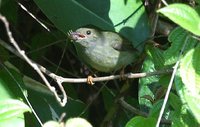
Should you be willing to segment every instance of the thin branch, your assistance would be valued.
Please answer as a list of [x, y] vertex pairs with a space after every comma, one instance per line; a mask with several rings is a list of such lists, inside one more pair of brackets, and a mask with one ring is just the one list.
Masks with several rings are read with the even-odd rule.
[[[37, 64], [37, 65], [42, 72], [46, 74], [50, 77], [56, 81], [58, 81], [62, 83], [64, 82], [71, 83], [85, 83], [87, 82], [87, 78], [64, 78], [61, 76], [59, 76], [51, 72], [44, 67], [38, 64], [33, 61], [32, 62], [36, 64]], [[128, 73], [124, 75], [125, 78], [129, 78], [129, 79], [133, 78], [137, 78], [148, 77], [156, 75], [167, 74], [172, 73], [172, 69], [168, 69], [164, 70], [159, 70], [154, 72], [138, 73]], [[112, 75], [108, 76], [100, 77], [93, 78], [93, 82], [98, 82], [112, 80], [116, 79], [120, 79], [122, 77], [119, 75]], [[6, 43], [0, 39], [0, 44], [5, 47], [5, 48], [13, 53], [19, 57], [23, 59], [15, 49], [14, 49]]]
[[[61, 106], [65, 106], [65, 105], [67, 102], [67, 96], [62, 85], [60, 83], [62, 82], [57, 82], [61, 91], [62, 91], [63, 97], [64, 95], [63, 99], [60, 98], [55, 89], [56, 88], [50, 85], [50, 84], [44, 75], [41, 71], [38, 66], [38, 64], [37, 64], [31, 60], [26, 56], [25, 51], [21, 50], [14, 38], [13, 38], [11, 30], [10, 32], [9, 24], [6, 18], [0, 14], [0, 21], [1, 19], [4, 24], [6, 29], [7, 34], [11, 44], [15, 47], [16, 51], [12, 50], [13, 51], [18, 54], [18, 57], [19, 55], [21, 59], [22, 58], [37, 72], [45, 83], [49, 89], [51, 91], [55, 94], [54, 95]], [[10, 46], [9, 49], [11, 48]]]
[[[152, 76], [156, 75], [167, 74], [172, 72], [172, 69], [167, 69], [169, 70], [161, 70], [153, 72], [141, 73], [128, 73], [124, 75], [125, 78], [129, 78], [130, 79], [135, 78], [139, 78]], [[60, 76], [58, 76], [52, 73], [48, 73], [48, 75], [54, 79], [59, 79], [63, 82], [74, 83], [82, 83], [87, 82], [87, 78], [64, 78]], [[112, 80], [116, 79], [120, 79], [121, 77], [121, 75], [112, 75], [108, 76], [100, 77], [93, 78], [93, 82], [98, 82]], [[47, 69], [46, 72], [48, 72]]]
[[44, 28], [49, 32], [50, 32], [50, 29], [46, 26], [40, 21], [30, 12], [24, 7], [21, 3], [17, 2], [20, 7], [25, 11], [34, 19]]

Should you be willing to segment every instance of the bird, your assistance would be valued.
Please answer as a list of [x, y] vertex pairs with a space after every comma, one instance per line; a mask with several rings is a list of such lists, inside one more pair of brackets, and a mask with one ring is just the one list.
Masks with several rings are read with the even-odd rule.
[[138, 60], [139, 53], [137, 49], [133, 47], [132, 43], [128, 41], [117, 33], [116, 32], [108, 31], [101, 30], [97, 28], [83, 27], [81, 27], [74, 31], [69, 31], [68, 33], [68, 37], [74, 42], [75, 48], [77, 52], [78, 57], [88, 66], [98, 71], [103, 72], [109, 73], [110, 72], [114, 72], [121, 69], [134, 62]]

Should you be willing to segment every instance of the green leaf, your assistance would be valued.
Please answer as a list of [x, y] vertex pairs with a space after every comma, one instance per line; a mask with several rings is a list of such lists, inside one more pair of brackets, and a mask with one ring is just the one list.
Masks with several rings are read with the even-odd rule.
[[45, 122], [43, 127], [62, 127], [62, 126], [59, 122], [55, 121], [47, 121], [49, 122]]
[[178, 27], [172, 31], [169, 36], [168, 39], [171, 43], [171, 46], [164, 52], [165, 64], [166, 65], [170, 65], [174, 64], [178, 60], [178, 56], [182, 48], [184, 43], [185, 43], [186, 37], [188, 37], [187, 41], [183, 54], [187, 53], [190, 50], [195, 47], [198, 42], [198, 41], [191, 37], [189, 35], [185, 30], [179, 27]]
[[[194, 119], [195, 115], [193, 113], [194, 110], [196, 109], [197, 113], [199, 109], [198, 104], [199, 104], [198, 100], [199, 101], [198, 99], [193, 97], [189, 91], [183, 83], [180, 76], [180, 72], [178, 72], [175, 79], [175, 84], [177, 92], [179, 95], [181, 99], [183, 105], [181, 109], [180, 108], [181, 112], [176, 110], [176, 115], [179, 115], [180, 118], [182, 123], [185, 124], [190, 127], [190, 126], [193, 127], [198, 127], [199, 125], [199, 123], [197, 123], [199, 117], [195, 118]], [[174, 119], [173, 118], [172, 116], [172, 119], [173, 120], [176, 120]], [[192, 110], [193, 108], [193, 111]]]
[[[69, 97], [68, 96], [68, 101], [65, 107], [61, 108], [54, 96], [43, 83], [43, 85], [38, 84], [34, 84], [34, 82], [32, 82], [32, 87], [28, 87], [27, 90], [28, 90], [29, 100], [32, 104], [33, 107], [37, 113], [38, 116], [40, 117], [41, 121], [48, 121], [48, 120], [53, 118], [55, 119], [59, 119], [62, 113], [66, 111], [67, 115], [65, 118], [67, 118], [79, 116], [86, 117], [88, 112], [87, 109], [85, 112], [84, 110], [86, 107], [86, 105], [78, 99], [76, 100]], [[30, 119], [30, 123], [31, 122], [34, 120]], [[32, 123], [35, 124], [37, 123]]]
[[169, 100], [170, 106], [172, 106], [174, 110], [179, 111], [180, 111], [180, 110], [182, 106], [182, 104], [180, 98], [178, 96], [171, 92], [169, 96]]
[[49, 122], [45, 122], [43, 127], [62, 127], [61, 123], [60, 123], [56, 121], [47, 121]]
[[199, 4], [200, 4], [200, 0], [194, 0]]
[[9, 127], [13, 127], [13, 125], [17, 126], [18, 127], [24, 127], [25, 125], [23, 112], [27, 111], [29, 110], [27, 106], [25, 106], [25, 104], [18, 100], [16, 99], [23, 98], [23, 94], [21, 93], [24, 92], [20, 90], [18, 85], [20, 85], [22, 89], [24, 85], [25, 84], [23, 84], [21, 75], [15, 71], [11, 69], [8, 69], [7, 71], [4, 69], [0, 69], [0, 117], [1, 121], [0, 123], [0, 127], [5, 127], [3, 126]]
[[158, 10], [158, 12], [162, 13], [164, 15], [182, 27], [196, 35], [200, 36], [200, 18], [197, 12], [191, 7], [185, 4], [172, 4], [170, 5], [165, 7]]
[[111, 109], [114, 103], [114, 99], [115, 99], [112, 93], [113, 92], [109, 89], [110, 88], [104, 87], [102, 91], [103, 99], [106, 111], [109, 111], [110, 109], [110, 107]]
[[0, 101], [0, 121], [4, 121], [8, 119], [12, 119], [11, 118], [19, 116], [19, 115], [25, 113], [23, 112], [31, 111], [29, 107], [24, 103], [22, 101], [11, 99], [6, 99], [8, 100]]
[[[172, 111], [171, 110], [170, 115], [169, 117], [172, 122], [172, 127], [183, 127], [187, 126], [186, 122], [185, 124], [182, 118], [182, 115], [184, 114], [180, 114], [180, 111]], [[194, 127], [193, 125], [192, 127]]]
[[146, 118], [139, 116], [132, 118], [126, 125], [125, 127], [155, 127], [156, 123], [156, 119], [152, 118]]
[[0, 96], [1, 94], [0, 99], [0, 101], [3, 100], [1, 101], [12, 98], [13, 99], [19, 99], [24, 98], [23, 94], [21, 90], [18, 85], [20, 85], [23, 89], [24, 87], [24, 86], [21, 75], [15, 71], [11, 69], [6, 70], [8, 71], [4, 70], [0, 70]]
[[158, 118], [158, 116], [160, 112], [161, 107], [163, 103], [163, 100], [160, 100], [158, 101], [154, 104], [153, 105], [151, 109], [150, 108], [149, 116], [151, 117]]
[[155, 66], [155, 68], [156, 70], [164, 67], [164, 62], [165, 62], [163, 54], [163, 52], [159, 49], [152, 45], [148, 45], [146, 46], [147, 50], [147, 53], [152, 60]]
[[[196, 6], [195, 7], [196, 12], [200, 15], [200, 6], [198, 5]], [[199, 4], [200, 2], [200, 0], [199, 0]]]
[[65, 127], [92, 127], [92, 125], [86, 120], [82, 118], [78, 118], [80, 117], [76, 118], [71, 118], [68, 120], [67, 121], [65, 125]]
[[41, 59], [41, 56], [44, 56], [48, 49], [49, 51], [50, 49], [50, 47], [47, 47], [51, 45], [51, 43], [55, 42], [56, 40], [54, 36], [51, 35], [53, 34], [42, 32], [44, 33], [40, 32], [42, 33], [38, 33], [32, 37], [30, 45], [30, 52], [28, 53], [32, 53], [30, 55], [32, 60], [37, 61], [35, 60]]
[[[145, 40], [149, 35], [149, 30], [147, 18], [144, 7], [142, 5], [142, 1], [136, 1], [130, 0], [126, 2], [119, 0], [101, 1], [87, 0], [88, 1], [79, 0], [34, 0], [35, 2], [40, 8], [43, 12], [53, 23], [57, 28], [66, 34], [69, 30], [73, 29], [73, 30], [86, 25], [93, 25], [105, 30], [110, 30], [115, 31], [120, 33], [124, 36], [129, 40], [136, 43], [133, 44], [136, 45]], [[143, 32], [137, 32], [141, 30]]]
[[196, 48], [190, 51], [185, 55], [181, 61], [180, 68], [180, 74], [183, 82], [188, 90], [195, 95], [199, 96], [200, 92], [200, 56], [199, 58], [200, 50], [200, 46], [197, 46]]
[[200, 87], [200, 56], [199, 58], [200, 50], [200, 46], [197, 46], [196, 48], [190, 51], [185, 55], [181, 61], [180, 66], [180, 75], [183, 83], [184, 83], [186, 90], [183, 91], [185, 101], [186, 101], [189, 107], [189, 108], [192, 112], [199, 123], [200, 123]]
[[[0, 57], [1, 61], [5, 61], [8, 60], [9, 56], [9, 52], [3, 47], [0, 45], [0, 53], [1, 51]], [[1, 38], [0, 40], [1, 42]]]
[[[154, 96], [157, 87], [158, 87], [157, 81], [158, 83], [158, 77], [156, 76], [150, 76], [152, 77], [148, 77], [140, 78], [139, 81], [139, 103], [140, 105], [143, 110], [147, 110], [152, 107], [152, 104], [150, 100], [144, 97], [145, 96], [152, 97], [150, 98], [154, 99], [155, 95]], [[154, 65], [151, 59], [149, 58], [147, 58], [144, 62], [142, 67], [142, 72], [151, 72], [155, 71]]]
[[11, 0], [2, 0], [2, 3], [0, 0], [0, 10], [1, 14], [5, 16], [9, 22], [10, 23], [17, 25], [15, 24], [17, 24], [18, 14], [17, 15], [18, 10], [17, 3], [15, 1]]

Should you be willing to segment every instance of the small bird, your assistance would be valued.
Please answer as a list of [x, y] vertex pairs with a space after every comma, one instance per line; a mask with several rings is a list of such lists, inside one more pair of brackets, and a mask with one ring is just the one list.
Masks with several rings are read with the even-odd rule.
[[70, 31], [68, 34], [69, 38], [74, 42], [77, 53], [79, 57], [86, 65], [95, 69], [101, 72], [111, 72], [116, 71], [128, 65], [137, 60], [139, 53], [137, 49], [133, 48], [133, 45], [125, 39], [123, 38], [118, 34], [114, 32], [106, 31], [102, 31], [96, 28], [83, 27], [78, 29], [74, 32]]

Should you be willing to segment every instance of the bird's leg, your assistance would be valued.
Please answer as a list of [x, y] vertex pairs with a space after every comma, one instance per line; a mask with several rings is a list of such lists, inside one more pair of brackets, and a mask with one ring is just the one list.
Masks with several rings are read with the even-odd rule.
[[89, 74], [87, 78], [87, 84], [92, 85], [96, 84], [93, 82], [93, 77], [97, 77], [97, 75], [95, 74]]
[[90, 70], [87, 66], [83, 65], [83, 67], [81, 71], [82, 72], [84, 72], [86, 76], [87, 75], [88, 75], [87, 80], [87, 84], [92, 85], [94, 85], [93, 79], [93, 75], [94, 77], [98, 77], [91, 71], [93, 70]]
[[87, 84], [92, 85], [94, 85], [93, 79], [92, 75], [88, 75], [87, 80]]

